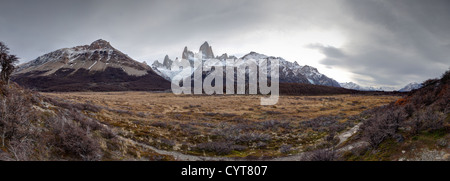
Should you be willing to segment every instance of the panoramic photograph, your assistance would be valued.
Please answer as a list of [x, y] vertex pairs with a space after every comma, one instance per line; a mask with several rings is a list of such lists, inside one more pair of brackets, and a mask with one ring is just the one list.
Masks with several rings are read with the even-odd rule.
[[[178, 163], [182, 161], [228, 161], [261, 162], [255, 166], [233, 168], [233, 173], [240, 168], [248, 170], [247, 174], [263, 175], [271, 169], [266, 161], [338, 161], [450, 161], [450, 1], [392, 0], [320, 0], [316, 1], [212, 0], [88, 0], [80, 1], [58, 0], [2, 0], [0, 7], [0, 161], [157, 161]], [[214, 175], [214, 168], [196, 169], [189, 164], [173, 173], [182, 175]], [[221, 169], [228, 174], [232, 169]]]

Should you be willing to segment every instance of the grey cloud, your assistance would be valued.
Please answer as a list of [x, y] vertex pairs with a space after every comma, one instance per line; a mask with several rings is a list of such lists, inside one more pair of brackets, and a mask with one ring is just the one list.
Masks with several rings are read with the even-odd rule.
[[[266, 41], [264, 33], [254, 42], [245, 42], [245, 37], [262, 30], [282, 32], [289, 36], [294, 36], [296, 31], [307, 29], [315, 29], [341, 32], [346, 38], [346, 43], [341, 47], [333, 47], [328, 45], [312, 44], [308, 47], [316, 49], [327, 57], [319, 63], [326, 66], [354, 73], [353, 79], [361, 84], [401, 86], [409, 82], [418, 81], [438, 76], [450, 66], [450, 20], [450, 1], [397, 0], [393, 1], [383, 0], [322, 0], [308, 1], [232, 0], [213, 1], [205, 0], [140, 0], [125, 1], [113, 0], [80, 1], [58, 0], [3, 0], [0, 7], [0, 39], [9, 45], [13, 53], [22, 58], [22, 62], [30, 60], [38, 56], [56, 49], [86, 44], [100, 38], [108, 40], [117, 48], [135, 57], [147, 60], [161, 59], [165, 55], [180, 56], [183, 47], [187, 45], [194, 51], [207, 39], [213, 47], [221, 45], [213, 42], [227, 42], [229, 47], [221, 47], [226, 49], [239, 44], [257, 45]], [[214, 52], [243, 54], [253, 50], [245, 50], [241, 52]], [[297, 55], [300, 60], [303, 55]]]
[[[450, 17], [450, 3], [446, 1], [369, 1], [346, 1], [344, 8], [348, 11], [347, 16], [351, 17], [350, 20], [344, 20], [339, 23], [340, 29], [352, 37], [346, 45], [340, 49], [316, 46], [310, 48], [317, 48], [327, 56], [321, 63], [327, 65], [332, 65], [349, 71], [356, 74], [353, 79], [363, 84], [398, 86], [404, 85], [409, 82], [419, 81], [440, 76], [450, 66], [450, 54], [449, 49], [445, 46], [450, 39], [449, 34], [444, 32], [450, 32], [450, 22], [444, 17]], [[336, 56], [336, 52], [349, 52], [344, 56]], [[368, 80], [364, 77], [371, 77], [373, 81]]]
[[344, 58], [345, 56], [345, 54], [339, 49], [335, 47], [331, 46], [326, 46], [319, 44], [311, 44], [306, 47], [313, 49], [317, 49], [325, 55], [330, 58]]

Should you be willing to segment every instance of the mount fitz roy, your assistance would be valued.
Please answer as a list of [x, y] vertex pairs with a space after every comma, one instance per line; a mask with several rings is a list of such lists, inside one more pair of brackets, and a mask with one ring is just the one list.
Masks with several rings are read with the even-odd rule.
[[[296, 62], [292, 63], [280, 57], [269, 56], [262, 54], [254, 52], [251, 52], [240, 58], [245, 61], [246, 60], [253, 59], [258, 61], [262, 59], [267, 60], [278, 60], [280, 63], [280, 72], [279, 79], [280, 83], [298, 83], [320, 85], [331, 86], [336, 87], [340, 87], [338, 82], [322, 74], [315, 68], [307, 65], [301, 66]], [[159, 75], [170, 81], [172, 78], [180, 72], [180, 70], [172, 70], [172, 66], [174, 62], [178, 62], [178, 58], [175, 59], [175, 61], [171, 60], [167, 54], [162, 63], [157, 60], [152, 64], [153, 70]], [[228, 56], [227, 52], [219, 56], [214, 56], [212, 47], [206, 42], [199, 47], [199, 52], [202, 52], [202, 61], [204, 64], [206, 60], [213, 59], [218, 59], [224, 66], [227, 59], [233, 59], [235, 60], [239, 58], [232, 56]], [[185, 47], [182, 53], [182, 59], [189, 60], [191, 67], [194, 67], [194, 52]], [[208, 72], [204, 72], [204, 74], [208, 74]]]
[[88, 45], [78, 46], [71, 48], [63, 48], [41, 56], [27, 63], [18, 66], [12, 77], [12, 80], [28, 88], [40, 91], [60, 91], [64, 92], [69, 91], [157, 91], [170, 89], [171, 83], [157, 74], [147, 64], [138, 62], [111, 46], [109, 42], [100, 39]]

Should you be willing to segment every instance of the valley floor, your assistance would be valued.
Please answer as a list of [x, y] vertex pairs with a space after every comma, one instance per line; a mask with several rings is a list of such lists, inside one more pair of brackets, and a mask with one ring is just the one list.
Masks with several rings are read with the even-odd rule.
[[130, 92], [76, 92], [74, 93], [40, 93], [45, 96], [67, 100], [79, 103], [86, 103], [100, 107], [100, 112], [84, 112], [89, 116], [93, 117], [112, 128], [118, 135], [142, 145], [146, 145], [159, 150], [162, 154], [172, 152], [200, 157], [232, 158], [237, 159], [270, 159], [295, 155], [314, 150], [333, 147], [341, 143], [343, 138], [348, 136], [348, 130], [355, 127], [360, 121], [357, 116], [363, 111], [386, 104], [401, 98], [396, 96], [344, 95], [320, 96], [281, 96], [278, 103], [273, 106], [263, 106], [259, 105], [261, 96], [236, 95], [222, 96], [199, 96], [185, 95], [177, 96], [170, 93]]

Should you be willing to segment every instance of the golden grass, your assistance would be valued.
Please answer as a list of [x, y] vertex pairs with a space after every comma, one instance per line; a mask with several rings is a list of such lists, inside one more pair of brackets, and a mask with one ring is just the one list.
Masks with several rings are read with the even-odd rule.
[[[273, 106], [260, 106], [260, 96], [254, 95], [228, 95], [206, 96], [183, 95], [177, 96], [170, 93], [128, 92], [75, 92], [73, 93], [41, 93], [45, 96], [56, 97], [82, 103], [89, 102], [93, 104], [107, 108], [95, 115], [97, 119], [122, 130], [123, 136], [164, 149], [171, 149], [196, 154], [191, 148], [198, 143], [215, 141], [213, 132], [223, 126], [242, 124], [250, 125], [269, 120], [276, 120], [288, 122], [294, 129], [258, 130], [257, 132], [271, 135], [273, 139], [266, 148], [257, 148], [253, 145], [247, 145], [250, 149], [242, 153], [233, 152], [233, 155], [259, 156], [263, 155], [280, 156], [278, 149], [282, 144], [292, 144], [299, 151], [313, 145], [327, 134], [311, 131], [301, 132], [297, 129], [299, 122], [322, 116], [338, 116], [341, 122], [345, 122], [349, 116], [359, 115], [362, 111], [389, 103], [398, 99], [400, 97], [392, 96], [337, 95], [333, 96], [281, 96], [278, 103]], [[173, 140], [174, 144], [168, 144], [160, 139]], [[157, 126], [158, 122], [166, 123], [161, 126]], [[186, 124], [193, 127], [188, 130]]]
[[170, 93], [129, 92], [82, 92], [80, 93], [41, 93], [45, 95], [54, 96], [73, 101], [83, 103], [89, 101], [94, 104], [107, 107], [112, 109], [127, 110], [136, 113], [143, 112], [158, 117], [159, 120], [172, 120], [167, 115], [173, 113], [185, 113], [189, 112], [198, 113], [220, 113], [235, 114], [241, 116], [248, 116], [256, 118], [267, 117], [267, 111], [275, 111], [280, 113], [271, 115], [271, 118], [314, 118], [323, 115], [332, 115], [345, 114], [349, 116], [358, 114], [364, 110], [389, 103], [400, 98], [393, 96], [364, 96], [358, 95], [314, 96], [281, 96], [278, 103], [273, 106], [260, 106], [260, 96], [237, 95], [221, 96], [200, 96], [184, 95], [176, 96]]

